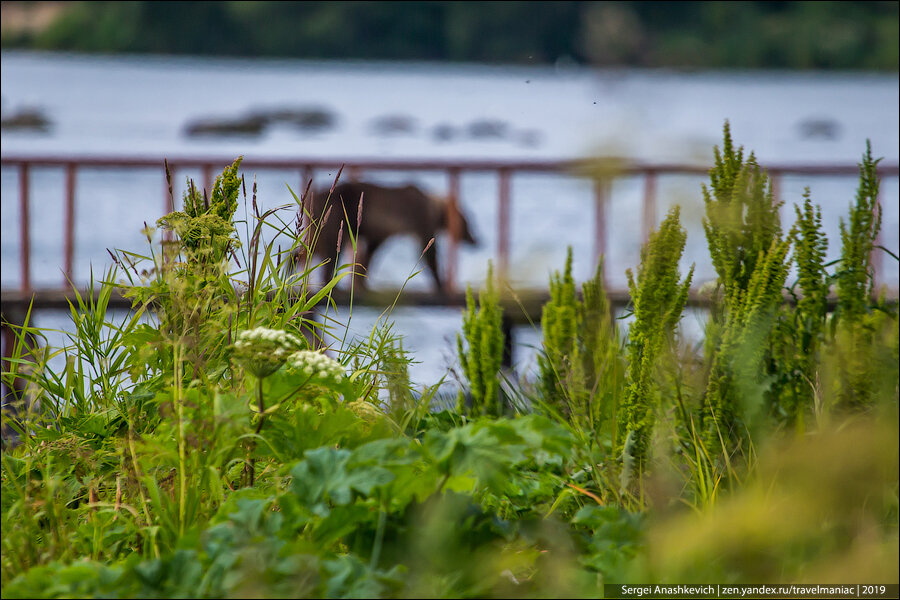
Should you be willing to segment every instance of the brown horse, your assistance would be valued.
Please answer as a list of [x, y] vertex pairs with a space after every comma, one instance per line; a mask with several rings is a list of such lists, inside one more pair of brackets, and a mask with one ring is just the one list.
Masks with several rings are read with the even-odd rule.
[[[449, 231], [448, 218], [452, 209], [458, 225], [459, 240], [471, 244], [476, 244], [465, 217], [457, 207], [443, 199], [430, 196], [415, 186], [387, 187], [369, 183], [348, 182], [336, 185], [330, 195], [328, 189], [311, 192], [304, 205], [313, 219], [311, 248], [313, 256], [320, 259], [329, 258], [337, 260], [340, 253], [337, 240], [341, 237], [341, 249], [349, 245], [348, 227], [359, 239], [357, 262], [366, 273], [374, 255], [386, 240], [396, 235], [414, 235], [424, 249], [440, 231]], [[434, 279], [438, 291], [444, 291], [444, 285], [438, 268], [436, 246], [432, 243], [425, 253], [426, 263]], [[305, 259], [305, 254], [301, 249], [291, 258], [294, 264]]]

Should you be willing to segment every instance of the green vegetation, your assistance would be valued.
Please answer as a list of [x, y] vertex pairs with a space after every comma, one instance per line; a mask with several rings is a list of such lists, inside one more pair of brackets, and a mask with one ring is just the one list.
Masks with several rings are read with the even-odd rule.
[[415, 2], [170, 2], [130, 1], [126, 2], [70, 2], [42, 27], [26, 26], [29, 10], [37, 14], [42, 2], [4, 2], [3, 47], [75, 51], [353, 59], [413, 60], [540, 64], [569, 59], [581, 64], [703, 68], [843, 69], [896, 71], [900, 64], [898, 2], [576, 2], [572, 1], [487, 3], [451, 1]]
[[580, 366], [578, 336], [578, 300], [575, 293], [575, 284], [572, 274], [572, 254], [569, 248], [563, 276], [556, 272], [550, 279], [550, 301], [543, 307], [541, 321], [544, 343], [543, 353], [538, 357], [543, 398], [549, 403], [556, 406], [563, 415], [570, 416], [578, 413], [577, 399], [566, 397], [568, 373], [575, 374]]
[[770, 347], [767, 343], [778, 308], [783, 302], [782, 291], [789, 268], [787, 260], [790, 240], [781, 240], [779, 205], [774, 200], [771, 184], [752, 154], [744, 161], [742, 148], [734, 149], [727, 122], [722, 153], [716, 150], [715, 166], [712, 170], [710, 188], [703, 188], [706, 211], [704, 227], [712, 259], [722, 291], [721, 305], [714, 311], [706, 341], [710, 363], [710, 373], [704, 403], [703, 425], [706, 444], [714, 449], [723, 446], [728, 454], [738, 451], [746, 440], [745, 434], [762, 409], [765, 386], [762, 380], [768, 375], [763, 368]]
[[669, 213], [658, 230], [652, 233], [641, 253], [641, 262], [636, 281], [630, 269], [627, 273], [635, 320], [629, 331], [628, 350], [628, 386], [623, 407], [624, 418], [618, 421], [625, 461], [627, 465], [634, 461], [640, 468], [647, 456], [650, 439], [660, 402], [656, 371], [658, 367], [660, 353], [673, 342], [675, 327], [680, 320], [687, 298], [693, 273], [693, 265], [685, 279], [679, 283], [678, 264], [686, 242], [687, 233], [679, 224], [680, 209], [676, 206]]
[[[693, 271], [682, 277], [678, 269], [686, 237], [676, 206], [648, 239], [635, 275], [629, 271], [633, 318], [625, 339], [611, 315], [600, 268], [577, 294], [569, 257], [563, 272], [551, 277], [552, 299], [543, 312], [544, 342], [536, 381], [499, 387], [501, 293], [491, 274], [476, 304], [471, 288], [458, 347], [471, 401], [437, 411], [431, 407], [439, 384], [418, 393], [410, 387], [407, 356], [384, 315], [364, 340], [346, 340], [344, 324], [308, 318], [353, 266], [308, 265], [288, 275], [282, 263], [315, 233], [272, 210], [260, 214], [254, 196], [249, 223], [233, 221], [238, 198], [246, 192], [236, 163], [224, 171], [208, 197], [189, 184], [182, 210], [160, 219], [161, 241], [148, 229], [149, 253], [115, 252], [116, 262], [91, 293], [74, 302], [68, 344], [27, 358], [26, 342], [41, 331], [25, 323], [3, 379], [27, 379], [27, 393], [2, 423], [18, 432], [19, 444], [2, 450], [2, 551], [0, 575], [3, 597], [598, 597], [603, 583], [881, 582], [898, 580], [898, 438], [898, 318], [896, 302], [873, 298], [868, 263], [880, 222], [872, 152], [863, 155], [859, 193], [842, 232], [842, 259], [823, 265], [827, 242], [808, 192], [790, 234], [782, 236], [767, 176], [732, 143], [728, 127], [706, 190], [706, 234], [718, 273], [705, 342], [693, 348], [678, 333]], [[116, 286], [134, 299], [132, 314], [114, 321], [106, 306]], [[334, 274], [320, 289], [307, 285], [317, 268]], [[274, 250], [274, 237], [295, 234], [294, 248]], [[323, 327], [341, 342], [321, 351]], [[246, 226], [249, 242], [241, 247], [234, 231]], [[797, 282], [785, 288], [789, 266], [796, 266]], [[295, 215], [302, 201], [285, 206]]]
[[461, 336], [457, 335], [457, 347], [462, 371], [469, 383], [469, 390], [471, 397], [471, 407], [466, 406], [464, 393], [460, 389], [457, 409], [460, 413], [469, 414], [473, 416], [488, 416], [501, 417], [505, 412], [500, 386], [500, 374], [504, 341], [501, 320], [502, 311], [495, 287], [492, 265], [489, 263], [487, 279], [484, 292], [479, 293], [478, 308], [476, 306], [471, 286], [467, 286], [466, 298], [467, 306], [463, 316], [463, 331], [466, 341], [465, 347]]
[[556, 273], [550, 279], [550, 300], [542, 309], [543, 352], [538, 356], [540, 391], [543, 408], [580, 425], [597, 440], [612, 439], [600, 434], [614, 422], [624, 375], [618, 332], [613, 324], [609, 304], [603, 285], [602, 262], [598, 267], [593, 278], [582, 285], [582, 298], [577, 297], [572, 272], [572, 254], [569, 248], [563, 275]]

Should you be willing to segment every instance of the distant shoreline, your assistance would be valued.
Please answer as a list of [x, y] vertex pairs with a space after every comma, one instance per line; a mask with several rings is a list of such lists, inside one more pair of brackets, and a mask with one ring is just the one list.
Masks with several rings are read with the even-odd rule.
[[762, 3], [682, 2], [664, 7], [656, 3], [593, 3], [556, 0], [552, 2], [506, 3], [502, 11], [484, 3], [428, 2], [381, 2], [362, 8], [360, 3], [266, 3], [204, 2], [182, 3], [161, 10], [159, 2], [2, 2], [2, 47], [7, 48], [156, 55], [298, 58], [317, 60], [346, 60], [419, 61], [433, 64], [451, 62], [503, 65], [540, 66], [563, 69], [578, 65], [611, 68], [734, 69], [806, 70], [896, 72], [900, 67], [897, 2]]

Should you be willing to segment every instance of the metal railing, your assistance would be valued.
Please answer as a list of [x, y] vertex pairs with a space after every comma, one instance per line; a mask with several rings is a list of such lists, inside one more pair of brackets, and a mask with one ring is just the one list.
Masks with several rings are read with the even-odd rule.
[[[593, 236], [595, 257], [606, 254], [608, 241], [606, 207], [610, 199], [612, 181], [618, 178], [640, 176], [644, 180], [640, 222], [642, 238], [646, 240], [657, 219], [657, 178], [662, 175], [706, 175], [710, 168], [704, 166], [673, 164], [617, 164], [610, 168], [598, 169], [596, 160], [569, 161], [356, 160], [308, 159], [271, 159], [247, 158], [242, 162], [241, 171], [264, 170], [297, 171], [301, 191], [311, 180], [315, 170], [342, 167], [350, 174], [362, 171], [438, 172], [447, 176], [450, 207], [458, 206], [462, 173], [493, 172], [498, 176], [497, 198], [498, 214], [496, 238], [496, 256], [499, 274], [508, 272], [510, 250], [511, 192], [511, 176], [522, 173], [556, 173], [593, 180], [594, 202]], [[64, 279], [60, 288], [68, 288], [68, 281], [73, 280], [73, 260], [75, 249], [76, 184], [79, 170], [85, 168], [131, 169], [156, 169], [164, 173], [164, 160], [160, 158], [132, 157], [10, 156], [0, 158], [1, 167], [18, 169], [18, 192], [21, 278], [18, 292], [25, 294], [31, 291], [30, 170], [34, 167], [56, 167], [64, 170], [63, 269]], [[858, 165], [763, 165], [772, 180], [775, 197], [780, 196], [781, 180], [786, 175], [849, 176], [858, 174]], [[174, 181], [177, 170], [200, 169], [205, 187], [210, 189], [215, 172], [230, 164], [233, 160], [216, 157], [177, 157], [166, 160]], [[457, 269], [456, 242], [459, 224], [452, 216], [449, 223], [451, 231], [445, 277], [449, 291], [453, 292]], [[164, 176], [160, 202], [164, 214], [174, 210], [174, 199]], [[897, 177], [900, 170], [896, 164], [878, 166], [880, 177]], [[877, 280], [879, 260], [873, 262]]]

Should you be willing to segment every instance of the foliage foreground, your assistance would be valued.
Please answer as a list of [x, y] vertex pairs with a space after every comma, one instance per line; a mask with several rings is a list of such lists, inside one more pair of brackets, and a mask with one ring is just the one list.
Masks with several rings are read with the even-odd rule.
[[[451, 409], [432, 409], [438, 387], [414, 391], [406, 374], [409, 360], [389, 325], [389, 309], [365, 340], [347, 340], [346, 326], [327, 316], [332, 291], [353, 267], [308, 263], [286, 270], [281, 259], [311, 246], [321, 214], [284, 222], [278, 210], [259, 212], [254, 192], [248, 222], [234, 221], [240, 197], [247, 198], [238, 161], [223, 172], [208, 195], [189, 185], [182, 210], [160, 219], [161, 242], [148, 227], [148, 255], [119, 251], [108, 274], [71, 307], [72, 328], [66, 346], [40, 352], [27, 342], [43, 333], [25, 323], [3, 379], [28, 382], [15, 412], [4, 412], [4, 427], [16, 432], [2, 452], [2, 597], [493, 597], [602, 596], [604, 583], [898, 582], [898, 307], [873, 291], [871, 262], [880, 225], [876, 163], [868, 150], [862, 160], [858, 195], [841, 227], [841, 259], [825, 265], [826, 238], [808, 192], [791, 229], [783, 232], [769, 178], [752, 157], [733, 145], [728, 126], [704, 192], [706, 238], [719, 279], [703, 288], [710, 306], [704, 341], [693, 347], [678, 332], [694, 269], [682, 277], [678, 266], [687, 236], [675, 207], [647, 241], [637, 270], [628, 272], [634, 318], [626, 333], [612, 316], [600, 271], [577, 292], [569, 261], [552, 279], [542, 321], [544, 340], [535, 380], [503, 381], [500, 287], [491, 280], [477, 301], [470, 289], [458, 346], [465, 387]], [[106, 308], [115, 287], [134, 300], [131, 314], [117, 320]], [[288, 250], [273, 247], [278, 233], [296, 239]], [[324, 287], [308, 283], [322, 269], [332, 273]], [[247, 227], [247, 245], [240, 246], [236, 226]], [[339, 342], [322, 351], [325, 330]], [[294, 195], [291, 214], [305, 203]]]

